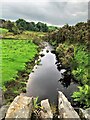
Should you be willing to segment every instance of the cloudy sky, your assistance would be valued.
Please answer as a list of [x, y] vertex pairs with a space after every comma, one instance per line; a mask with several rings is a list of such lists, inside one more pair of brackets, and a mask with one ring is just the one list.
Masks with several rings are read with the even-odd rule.
[[18, 20], [16, 19], [22, 18], [28, 21], [35, 21], [35, 22], [39, 21], [44, 22], [49, 24], [61, 26], [67, 23], [71, 25], [76, 24], [78, 22], [83, 21], [87, 21], [88, 17], [88, 0], [41, 0], [14, 0], [1, 0], [0, 5], [0, 12], [2, 17], [1, 18], [13, 20]]

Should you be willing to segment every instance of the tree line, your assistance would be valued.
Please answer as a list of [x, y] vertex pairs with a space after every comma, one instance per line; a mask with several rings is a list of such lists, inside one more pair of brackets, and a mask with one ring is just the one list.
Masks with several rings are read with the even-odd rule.
[[80, 22], [78, 23], [74, 26], [70, 26], [67, 24], [65, 25], [57, 31], [55, 31], [49, 34], [48, 37], [50, 43], [56, 42], [55, 43], [55, 44], [57, 47], [59, 43], [62, 43], [66, 41], [70, 41], [72, 44], [73, 42], [77, 43], [75, 42], [84, 43], [88, 45], [89, 43], [89, 33], [88, 35], [89, 31], [90, 28], [89, 27], [90, 21], [89, 21], [85, 23], [84, 22]]
[[45, 24], [41, 22], [36, 23], [34, 22], [28, 22], [23, 19], [19, 19], [14, 22], [12, 22], [9, 20], [0, 19], [0, 27], [5, 28], [9, 30], [9, 32], [14, 32], [12, 33], [17, 34], [21, 33], [26, 30], [32, 31], [43, 32], [48, 32], [49, 28], [48, 28], [47, 24]]

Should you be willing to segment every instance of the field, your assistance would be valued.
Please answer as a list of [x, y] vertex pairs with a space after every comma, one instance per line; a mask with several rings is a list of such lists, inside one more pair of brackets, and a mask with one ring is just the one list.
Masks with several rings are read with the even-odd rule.
[[36, 56], [38, 55], [38, 52], [40, 48], [39, 46], [42, 40], [42, 37], [46, 34], [42, 32], [40, 32], [24, 31], [21, 33], [16, 35], [11, 32], [10, 32], [6, 29], [0, 28], [0, 37], [3, 39], [0, 39], [0, 65], [1, 69], [0, 80], [0, 86], [3, 90], [5, 99], [6, 99], [7, 103], [10, 103], [14, 98], [15, 97], [22, 92], [25, 92], [26, 90], [26, 85], [28, 78], [28, 76], [32, 70], [34, 65], [35, 65], [34, 61]]
[[23, 31], [22, 33], [18, 34], [16, 34], [16, 35], [11, 32], [10, 32], [6, 29], [0, 28], [0, 34], [1, 38], [6, 39], [17, 39], [22, 40], [20, 39], [24, 40], [28, 40], [26, 39], [30, 40], [34, 40], [37, 39], [41, 40], [41, 36], [42, 37], [47, 34], [43, 32], [39, 32], [27, 31]]
[[[7, 81], [11, 81], [16, 79], [14, 78], [18, 76], [17, 75], [18, 71], [21, 71], [25, 70], [25, 69], [26, 64], [25, 63], [29, 61], [32, 61], [37, 53], [37, 50], [38, 46], [31, 42], [33, 41], [30, 40], [17, 40], [3, 39], [2, 42], [2, 82], [3, 86]], [[1, 81], [0, 84], [1, 86]]]
[[3, 28], [0, 28], [0, 34], [4, 34], [8, 32], [8, 30]]
[[8, 31], [8, 29], [0, 28], [0, 37], [4, 39], [2, 40], [0, 40], [0, 46], [2, 46], [2, 53], [0, 53], [1, 56], [0, 57], [2, 56], [2, 62], [0, 59], [0, 66], [2, 66], [2, 72], [1, 70], [2, 75], [0, 77], [2, 80], [1, 82], [0, 80], [0, 87], [2, 82], [3, 85], [8, 81], [14, 80], [17, 76], [18, 71], [26, 70], [25, 69], [25, 65], [26, 65], [25, 63], [31, 60], [32, 61], [37, 53], [37, 50], [38, 46], [37, 46], [40, 42], [42, 40], [41, 37], [42, 37], [46, 34], [42, 32], [23, 31], [23, 33], [15, 35], [11, 32]]

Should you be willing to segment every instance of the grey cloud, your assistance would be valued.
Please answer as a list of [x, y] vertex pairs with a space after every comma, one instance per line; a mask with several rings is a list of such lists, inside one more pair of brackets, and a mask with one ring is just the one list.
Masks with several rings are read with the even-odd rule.
[[19, 18], [21, 18], [32, 21], [40, 21], [55, 25], [62, 25], [66, 23], [70, 24], [74, 24], [81, 21], [86, 21], [88, 16], [88, 2], [50, 2], [50, 0], [47, 1], [49, 2], [13, 2], [15, 3], [11, 2], [3, 2], [2, 7], [2, 18], [8, 19], [15, 20]]

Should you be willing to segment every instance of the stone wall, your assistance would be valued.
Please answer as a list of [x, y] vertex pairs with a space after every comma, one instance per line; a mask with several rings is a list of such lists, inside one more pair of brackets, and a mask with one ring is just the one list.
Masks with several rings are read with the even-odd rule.
[[[80, 120], [81, 119], [77, 112], [74, 109], [71, 105], [71, 104], [65, 96], [61, 91], [58, 91], [58, 103], [56, 111], [56, 117], [54, 114], [52, 110], [48, 99], [43, 100], [42, 99], [41, 104], [39, 107], [37, 103], [34, 103], [35, 98], [31, 97], [27, 97], [25, 94], [21, 94], [15, 98], [13, 102], [9, 105], [11, 106], [2, 106], [0, 110], [1, 114], [0, 112], [0, 120], [6, 119], [5, 120], [12, 118], [14, 118], [16, 120], [23, 118], [25, 119], [32, 120], [47, 120], [45, 119], [50, 120], [54, 119], [58, 120], [60, 119], [62, 120], [67, 118], [68, 119]], [[82, 110], [80, 111], [82, 115], [82, 119], [83, 118], [87, 120], [90, 120], [90, 114], [89, 116], [90, 110], [89, 108], [87, 115], [86, 117], [85, 114], [86, 116], [85, 111], [83, 112], [81, 112]]]

